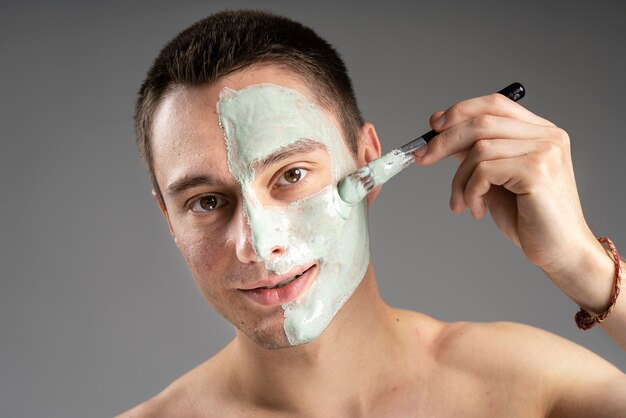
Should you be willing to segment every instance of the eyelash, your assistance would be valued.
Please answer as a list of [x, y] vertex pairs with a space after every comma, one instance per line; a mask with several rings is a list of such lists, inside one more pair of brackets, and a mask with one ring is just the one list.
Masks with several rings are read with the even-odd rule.
[[[294, 166], [296, 167], [291, 167], [282, 171], [278, 177], [273, 183], [273, 188], [294, 187], [298, 187], [303, 184], [303, 180], [307, 178], [310, 173], [310, 169], [302, 167]], [[285, 179], [284, 175], [293, 170], [299, 170], [301, 173], [301, 177], [296, 181], [292, 183]], [[285, 184], [279, 184], [280, 180], [285, 180]]]
[[[195, 213], [205, 214], [213, 212], [224, 207], [228, 202], [225, 198], [216, 194], [205, 194], [192, 199], [188, 205], [188, 210]], [[273, 183], [274, 184], [273, 188], [275, 189], [287, 187], [296, 188], [301, 186], [307, 181], [303, 181], [309, 176], [311, 170], [303, 167], [291, 167], [282, 171], [278, 177]], [[285, 174], [293, 170], [300, 170], [302, 174], [300, 178], [296, 182], [292, 183], [288, 182], [285, 178], [286, 184], [278, 184], [281, 179], [284, 179]], [[216, 201], [216, 207], [212, 209], [196, 208], [201, 202], [203, 199], [208, 197], [213, 197]]]
[[[213, 212], [221, 208], [227, 204], [226, 199], [216, 194], [206, 194], [208, 195], [203, 195], [196, 198], [190, 201], [189, 208], [190, 211], [196, 213], [208, 213]], [[207, 210], [203, 208], [196, 209], [196, 206], [199, 205], [203, 198], [213, 197], [217, 201], [216, 206], [212, 209]]]

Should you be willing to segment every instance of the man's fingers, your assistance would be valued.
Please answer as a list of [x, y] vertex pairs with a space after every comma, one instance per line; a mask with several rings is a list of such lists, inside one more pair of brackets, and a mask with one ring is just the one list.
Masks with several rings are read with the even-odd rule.
[[464, 121], [440, 133], [429, 142], [427, 154], [415, 160], [421, 165], [429, 165], [439, 161], [444, 158], [461, 152], [472, 147], [477, 141], [501, 138], [519, 140], [524, 139], [549, 138], [557, 138], [561, 136], [560, 129], [553, 126], [531, 124], [519, 120], [498, 116], [482, 115]]
[[487, 206], [484, 197], [490, 189], [492, 185], [505, 186], [515, 178], [519, 178], [520, 157], [503, 159], [482, 161], [477, 164], [468, 181], [465, 188], [463, 197], [472, 215], [476, 219], [480, 219], [487, 213]]
[[533, 124], [548, 126], [554, 126], [551, 122], [534, 114], [519, 104], [498, 93], [488, 95], [462, 101], [452, 106], [445, 111], [432, 116], [430, 121], [432, 128], [439, 132], [443, 130], [456, 125], [468, 119], [481, 115], [490, 115], [511, 118]]
[[535, 193], [538, 189], [545, 186], [555, 174], [551, 168], [555, 166], [548, 161], [556, 156], [558, 147], [550, 143], [543, 142], [542, 150], [515, 157], [481, 161], [477, 164], [467, 182], [463, 193], [463, 197], [474, 218], [479, 219], [485, 215], [487, 207], [485, 201], [485, 197], [493, 185], [501, 186], [518, 196]]
[[459, 166], [453, 179], [451, 189], [450, 208], [455, 212], [461, 212], [467, 207], [465, 199], [465, 190], [469, 179], [478, 164], [483, 161], [490, 161], [500, 159], [509, 159], [525, 155], [540, 149], [542, 145], [541, 140], [531, 140], [525, 141], [505, 139], [495, 139], [491, 140], [481, 140], [475, 143], [466, 157]]
[[435, 122], [446, 112], [443, 111], [437, 111], [430, 116], [429, 120], [429, 124], [431, 127], [435, 126]]

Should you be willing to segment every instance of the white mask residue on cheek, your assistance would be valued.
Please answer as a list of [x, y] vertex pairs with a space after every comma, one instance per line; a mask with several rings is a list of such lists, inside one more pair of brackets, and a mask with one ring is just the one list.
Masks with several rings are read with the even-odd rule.
[[[241, 186], [245, 210], [250, 227], [252, 244], [258, 258], [264, 262], [267, 270], [281, 275], [295, 267], [318, 262], [319, 270], [309, 289], [296, 300], [282, 306], [284, 313], [284, 329], [290, 345], [305, 344], [320, 335], [356, 288], [365, 274], [369, 260], [369, 249], [365, 200], [350, 209], [339, 198], [336, 186], [340, 178], [357, 168], [340, 132], [321, 109], [296, 90], [271, 84], [257, 84], [237, 91], [226, 87], [221, 93], [217, 108], [227, 147], [229, 169]], [[255, 176], [252, 164], [300, 140], [314, 140], [324, 145], [330, 155], [333, 182], [318, 193], [284, 206], [265, 206], [260, 203], [252, 187]], [[281, 255], [270, 259], [270, 255], [277, 246], [283, 249]]]

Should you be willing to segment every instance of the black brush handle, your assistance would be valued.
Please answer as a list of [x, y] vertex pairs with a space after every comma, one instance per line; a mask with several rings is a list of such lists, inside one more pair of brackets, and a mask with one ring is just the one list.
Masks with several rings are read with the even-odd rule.
[[[431, 130], [420, 137], [406, 144], [399, 149], [402, 152], [407, 154], [412, 153], [417, 149], [426, 144], [433, 138], [439, 134], [436, 130]], [[525, 89], [523, 85], [517, 81], [497, 92], [516, 102], [523, 98], [525, 95]]]

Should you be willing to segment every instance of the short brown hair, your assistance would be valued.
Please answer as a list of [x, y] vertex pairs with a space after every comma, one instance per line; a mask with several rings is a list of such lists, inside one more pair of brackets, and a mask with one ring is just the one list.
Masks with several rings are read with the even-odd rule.
[[151, 145], [152, 124], [156, 109], [166, 94], [174, 87], [180, 85], [196, 86], [209, 84], [230, 73], [257, 65], [274, 64], [282, 66], [303, 77], [323, 108], [338, 115], [338, 119], [350, 150], [356, 155], [358, 148], [359, 129], [364, 124], [346, 67], [336, 50], [311, 29], [287, 18], [260, 11], [225, 11], [210, 16], [194, 24], [180, 33], [163, 48], [153, 63], [140, 89], [135, 112], [135, 127], [139, 152], [148, 168], [157, 197], [164, 203], [155, 175]]

